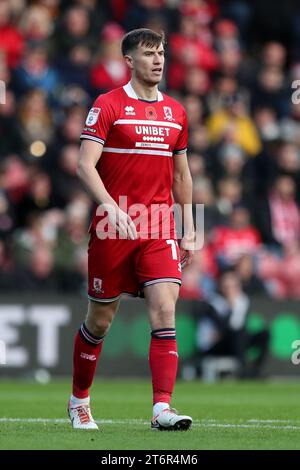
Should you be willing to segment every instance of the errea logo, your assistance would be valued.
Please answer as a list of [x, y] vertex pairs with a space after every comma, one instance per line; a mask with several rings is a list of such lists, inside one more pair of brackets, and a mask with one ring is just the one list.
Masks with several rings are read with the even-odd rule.
[[92, 361], [96, 361], [97, 358], [96, 357], [94, 354], [91, 355], [84, 352], [81, 352], [80, 356], [83, 360], [84, 359]]
[[125, 109], [125, 113], [128, 117], [130, 115], [134, 116], [136, 115], [134, 107], [130, 106], [127, 106], [123, 109]]

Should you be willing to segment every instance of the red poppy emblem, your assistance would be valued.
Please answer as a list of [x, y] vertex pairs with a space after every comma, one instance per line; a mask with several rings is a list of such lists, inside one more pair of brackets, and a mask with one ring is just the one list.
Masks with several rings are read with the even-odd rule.
[[145, 112], [147, 119], [152, 120], [156, 120], [157, 118], [157, 114], [155, 108], [152, 106], [148, 106], [145, 108]]

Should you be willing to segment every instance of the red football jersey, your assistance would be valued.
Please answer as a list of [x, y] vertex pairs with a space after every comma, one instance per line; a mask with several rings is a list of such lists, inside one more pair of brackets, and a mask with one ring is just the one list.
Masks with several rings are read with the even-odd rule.
[[[173, 154], [184, 154], [187, 149], [187, 120], [184, 108], [176, 100], [158, 91], [158, 100], [150, 102], [139, 99], [129, 83], [125, 86], [99, 96], [90, 111], [86, 120], [86, 126], [83, 131], [80, 138], [92, 140], [103, 144], [103, 152], [97, 165], [97, 169], [107, 191], [120, 206], [124, 210], [137, 222], [137, 217], [141, 220], [138, 205], [128, 210], [119, 203], [121, 195], [128, 208], [133, 205], [142, 204], [147, 208], [148, 230], [144, 230], [145, 225], [136, 226], [140, 234], [146, 235], [157, 233], [158, 221], [154, 213], [162, 219], [166, 217], [170, 218], [170, 210], [163, 206], [151, 206], [156, 204], [172, 207], [173, 203], [171, 192], [173, 180]], [[96, 216], [95, 208], [91, 227], [95, 229], [100, 218]], [[151, 211], [151, 221], [148, 217]], [[173, 225], [173, 217], [171, 213], [171, 217]]]

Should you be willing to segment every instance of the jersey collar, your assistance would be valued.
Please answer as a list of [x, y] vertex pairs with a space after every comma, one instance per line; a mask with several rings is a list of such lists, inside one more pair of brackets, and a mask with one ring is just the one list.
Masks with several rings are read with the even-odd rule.
[[[131, 84], [131, 82], [128, 82], [123, 88], [128, 97], [138, 100], [140, 100], [139, 99], [134, 90]], [[158, 97], [157, 101], [163, 101], [163, 97], [162, 93], [158, 90], [157, 97]]]

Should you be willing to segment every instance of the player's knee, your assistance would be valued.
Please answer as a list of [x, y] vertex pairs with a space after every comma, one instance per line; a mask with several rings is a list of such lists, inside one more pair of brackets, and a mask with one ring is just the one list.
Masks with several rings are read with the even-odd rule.
[[114, 310], [108, 307], [104, 309], [102, 305], [101, 308], [95, 308], [89, 309], [86, 319], [86, 325], [90, 332], [96, 336], [105, 336], [108, 332], [115, 314]]
[[160, 304], [159, 304], [155, 310], [153, 315], [156, 321], [154, 322], [159, 325], [157, 326], [160, 328], [168, 327], [172, 327], [175, 323], [175, 304], [172, 302], [164, 302]]
[[93, 335], [101, 337], [101, 336], [105, 336], [108, 332], [110, 328], [112, 321], [112, 319], [108, 318], [89, 318], [88, 324], [88, 328]]

